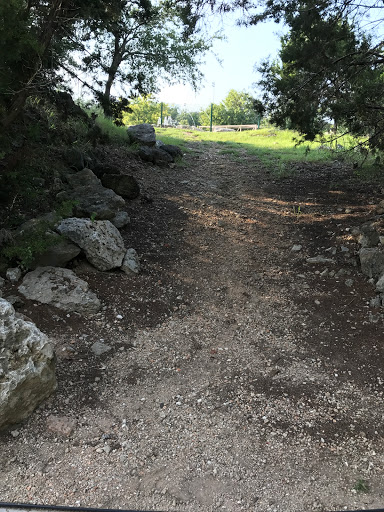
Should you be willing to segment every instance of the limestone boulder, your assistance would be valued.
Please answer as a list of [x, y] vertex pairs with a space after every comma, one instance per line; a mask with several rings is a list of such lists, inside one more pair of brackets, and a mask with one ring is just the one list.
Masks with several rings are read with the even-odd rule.
[[144, 162], [148, 162], [153, 163], [154, 161], [153, 150], [154, 148], [149, 147], [145, 146], [141, 146], [138, 150], [137, 154]]
[[121, 174], [106, 174], [101, 177], [101, 182], [104, 187], [111, 189], [117, 194], [126, 199], [134, 199], [138, 197], [140, 193], [140, 188], [136, 180], [133, 176]]
[[139, 257], [135, 249], [131, 248], [127, 250], [127, 251], [124, 258], [121, 269], [126, 273], [129, 274], [132, 272], [136, 273], [136, 274], [140, 272], [140, 262]]
[[128, 127], [127, 132], [130, 139], [133, 143], [137, 143], [141, 145], [148, 146], [155, 146], [156, 142], [156, 138], [155, 131], [152, 125], [145, 123], [141, 124]]
[[359, 252], [361, 267], [362, 272], [370, 278], [379, 278], [384, 272], [384, 250], [378, 247], [370, 248], [361, 248]]
[[72, 271], [68, 269], [55, 267], [40, 267], [26, 274], [18, 290], [23, 295], [28, 299], [53, 306], [59, 309], [70, 312], [77, 312], [83, 314], [97, 313], [101, 306], [100, 302], [95, 293], [90, 290], [87, 282], [81, 279]]
[[20, 279], [22, 275], [21, 269], [18, 267], [14, 268], [8, 268], [6, 271], [6, 277], [11, 283], [15, 283], [20, 280]]
[[49, 233], [53, 240], [55, 242], [42, 253], [36, 256], [30, 267], [32, 269], [45, 266], [64, 267], [73, 259], [77, 257], [81, 251], [80, 247], [66, 239], [61, 237], [56, 232], [51, 232]]
[[130, 218], [127, 212], [123, 211], [119, 211], [116, 215], [111, 221], [115, 227], [119, 229], [123, 228], [129, 224], [130, 224]]
[[359, 229], [359, 233], [357, 239], [359, 243], [360, 243], [362, 247], [368, 247], [368, 248], [377, 246], [379, 242], [379, 234], [376, 228], [375, 223], [371, 222], [362, 225]]
[[116, 166], [104, 163], [98, 163], [97, 165], [93, 166], [92, 170], [97, 177], [101, 178], [103, 175], [108, 174], [120, 174], [120, 169]]
[[376, 283], [376, 290], [381, 293], [384, 293], [384, 272], [380, 277]]
[[117, 228], [109, 220], [97, 221], [92, 221], [88, 219], [73, 218], [69, 218], [63, 220], [57, 227], [58, 232], [79, 246], [84, 252], [88, 261], [98, 269], [104, 271], [119, 267], [121, 266], [126, 251], [123, 240]]
[[138, 156], [144, 161], [153, 163], [157, 165], [166, 165], [174, 162], [174, 158], [167, 152], [155, 147], [151, 147], [141, 146], [138, 151]]
[[183, 153], [180, 147], [176, 145], [166, 144], [165, 144], [160, 141], [156, 141], [156, 146], [157, 148], [167, 152], [168, 153], [173, 157], [173, 159], [177, 158], [181, 158], [183, 155]]
[[71, 187], [75, 189], [80, 187], [89, 186], [102, 186], [100, 181], [91, 169], [83, 168], [82, 170], [76, 173], [67, 175], [67, 180]]
[[76, 202], [74, 209], [76, 216], [83, 217], [87, 217], [96, 216], [97, 219], [104, 220], [111, 220], [119, 210], [123, 209], [125, 205], [125, 200], [109, 188], [105, 188], [95, 174], [89, 169], [85, 169], [75, 174], [68, 176], [67, 179], [72, 189], [61, 192], [55, 197], [60, 200], [72, 200]]
[[55, 360], [53, 348], [48, 339], [33, 323], [24, 320], [16, 315], [13, 306], [4, 299], [0, 299], [0, 430], [27, 418], [41, 402], [45, 400], [56, 389], [55, 366]]

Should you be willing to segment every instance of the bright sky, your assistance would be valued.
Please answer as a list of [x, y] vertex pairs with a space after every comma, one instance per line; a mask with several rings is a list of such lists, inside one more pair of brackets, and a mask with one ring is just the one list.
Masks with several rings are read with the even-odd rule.
[[231, 20], [227, 18], [224, 22], [223, 31], [226, 37], [227, 41], [216, 41], [213, 48], [214, 52], [222, 62], [221, 65], [212, 54], [206, 57], [206, 62], [201, 68], [204, 75], [202, 85], [196, 94], [190, 86], [178, 85], [165, 87], [157, 97], [159, 101], [184, 106], [189, 110], [193, 110], [208, 107], [211, 102], [220, 103], [227, 95], [230, 90], [246, 91], [256, 97], [259, 95], [253, 85], [258, 80], [258, 75], [254, 69], [255, 65], [259, 63], [268, 56], [275, 57], [280, 47], [280, 37], [282, 33], [282, 27], [272, 22], [265, 23], [250, 27], [239, 27], [235, 25], [234, 18]]

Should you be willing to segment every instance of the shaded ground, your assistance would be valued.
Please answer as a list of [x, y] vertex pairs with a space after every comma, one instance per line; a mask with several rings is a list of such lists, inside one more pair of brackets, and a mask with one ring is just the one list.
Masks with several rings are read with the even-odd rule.
[[[131, 225], [123, 233], [127, 247], [134, 246], [142, 257], [143, 273], [131, 278], [119, 272], [100, 273], [79, 262], [75, 269], [86, 278], [103, 303], [103, 313], [87, 319], [28, 302], [22, 310], [57, 344], [59, 390], [25, 424], [0, 437], [0, 498], [5, 501], [162, 510], [209, 511], [217, 510], [298, 511], [384, 507], [383, 464], [383, 319], [369, 304], [375, 290], [359, 272], [356, 256], [357, 247], [349, 230], [372, 216], [375, 193], [355, 182], [349, 170], [334, 165], [298, 165], [292, 177], [282, 180], [264, 170], [255, 157], [223, 154], [218, 146], [193, 144], [181, 167], [169, 168], [145, 167], [138, 177], [151, 201], [130, 204]], [[47, 429], [47, 417], [52, 414], [77, 420], [71, 437], [62, 436]], [[325, 265], [309, 265], [305, 258], [322, 254], [335, 259], [327, 268], [337, 276], [324, 275]], [[89, 347], [101, 339], [112, 349], [98, 358]], [[290, 251], [295, 243], [303, 246], [299, 252]], [[326, 249], [337, 248], [334, 256]]]

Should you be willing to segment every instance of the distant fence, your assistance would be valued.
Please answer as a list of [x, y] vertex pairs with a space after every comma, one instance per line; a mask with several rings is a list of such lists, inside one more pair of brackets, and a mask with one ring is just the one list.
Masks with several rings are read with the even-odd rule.
[[[228, 130], [235, 131], [252, 130], [256, 130], [260, 128], [259, 124], [252, 124], [250, 125], [213, 125], [212, 128], [213, 131], [224, 131]], [[207, 129], [210, 129], [210, 126], [203, 126], [199, 128]]]
[[[260, 128], [257, 124], [247, 125], [213, 125], [212, 127], [208, 126], [203, 126], [181, 125], [167, 125], [163, 124], [162, 128], [168, 128], [187, 129], [201, 131], [209, 131], [209, 130], [217, 132], [223, 131], [235, 131], [252, 130], [256, 130]], [[161, 126], [160, 124], [157, 124], [157, 128]]]

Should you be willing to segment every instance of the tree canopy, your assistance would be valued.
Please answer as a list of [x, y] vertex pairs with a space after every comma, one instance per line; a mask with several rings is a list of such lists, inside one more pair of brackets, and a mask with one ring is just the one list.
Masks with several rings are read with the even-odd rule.
[[384, 75], [383, 43], [372, 34], [366, 34], [363, 21], [367, 22], [367, 12], [348, 2], [338, 2], [305, 0], [300, 2], [268, 2], [263, 16], [271, 16], [277, 20], [284, 19], [290, 30], [282, 39], [282, 44], [278, 60], [264, 62], [259, 68], [263, 76], [259, 84], [264, 88], [264, 97], [272, 122], [299, 130], [306, 138], [311, 140], [324, 130], [325, 123], [333, 120], [337, 126], [354, 135], [365, 137], [370, 148], [384, 148], [384, 99], [382, 94]]
[[151, 5], [148, 1], [140, 5], [126, 3], [112, 18], [102, 22], [95, 20], [84, 27], [83, 32], [82, 54], [80, 69], [93, 78], [92, 83], [96, 91], [96, 95], [104, 109], [106, 114], [110, 115], [111, 88], [115, 82], [119, 83], [128, 96], [138, 94], [145, 95], [157, 91], [159, 80], [171, 82], [186, 81], [196, 86], [202, 76], [199, 67], [201, 58], [209, 49], [212, 43], [212, 37], [201, 37], [197, 34], [192, 34], [187, 38], [182, 38], [185, 27], [176, 10], [163, 4]]
[[[125, 125], [132, 125], [142, 123], [156, 124], [161, 114], [161, 104], [155, 100], [153, 96], [150, 95], [146, 96], [140, 96], [134, 99], [130, 103], [130, 112], [125, 112], [123, 116], [123, 121]], [[163, 103], [163, 115], [167, 116], [169, 112], [169, 105]]]
[[[253, 124], [257, 123], [264, 111], [264, 107], [260, 100], [254, 98], [249, 94], [243, 91], [237, 91], [232, 89], [220, 104], [213, 104], [212, 109], [212, 120], [214, 125], [230, 125]], [[211, 107], [209, 107], [200, 114], [200, 121], [202, 125], [210, 125]]]
[[211, 47], [212, 39], [201, 33], [197, 24], [210, 4], [208, 0], [197, 2], [186, 0], [167, 0], [153, 3], [149, 0], [9, 0], [0, 4], [0, 119], [3, 126], [7, 127], [15, 120], [21, 111], [28, 96], [39, 91], [65, 84], [65, 76], [78, 77], [95, 95], [108, 115], [112, 113], [109, 107], [112, 84], [118, 81], [125, 86], [129, 96], [154, 92], [157, 86], [157, 78], [172, 80], [184, 80], [196, 84], [200, 78], [199, 64], [206, 51]]

